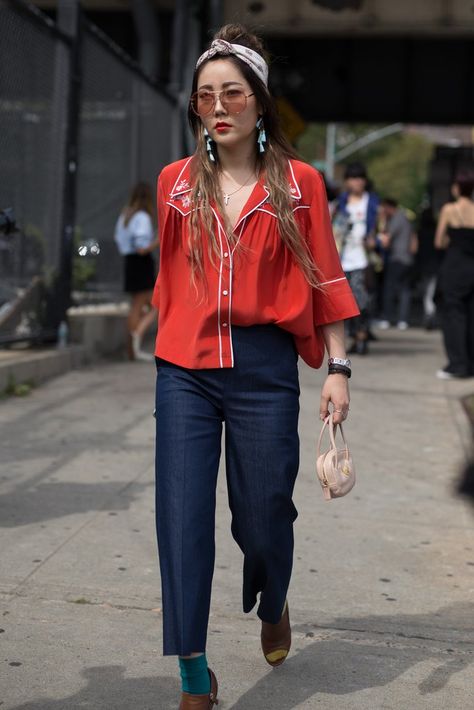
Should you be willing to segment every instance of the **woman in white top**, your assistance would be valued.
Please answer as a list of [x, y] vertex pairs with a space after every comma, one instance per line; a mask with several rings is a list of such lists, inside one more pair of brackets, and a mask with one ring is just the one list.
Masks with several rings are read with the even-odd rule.
[[152, 220], [154, 209], [153, 193], [149, 185], [145, 183], [138, 183], [133, 189], [128, 203], [120, 215], [116, 225], [114, 238], [120, 252], [124, 257], [124, 290], [131, 295], [131, 302], [127, 325], [130, 338], [130, 355], [132, 359], [141, 359], [152, 360], [153, 356], [141, 350], [141, 342], [144, 335], [150, 326], [156, 319], [156, 314], [150, 305], [155, 279], [155, 264], [152, 253], [158, 246], [158, 242]]
[[351, 163], [346, 168], [344, 177], [346, 190], [339, 198], [335, 222], [341, 221], [342, 225], [339, 245], [342, 265], [357, 302], [361, 314], [351, 320], [349, 329], [354, 341], [348, 352], [363, 355], [368, 353], [369, 309], [370, 298], [367, 287], [367, 271], [369, 264], [367, 252], [369, 238], [374, 231], [378, 205], [378, 197], [367, 190], [368, 180], [364, 164], [359, 163]]

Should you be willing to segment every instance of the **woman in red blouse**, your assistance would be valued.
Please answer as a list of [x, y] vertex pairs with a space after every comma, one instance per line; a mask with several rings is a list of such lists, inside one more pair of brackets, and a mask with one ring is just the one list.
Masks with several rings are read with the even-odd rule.
[[188, 116], [198, 145], [193, 156], [165, 167], [158, 181], [158, 199], [161, 263], [153, 301], [160, 314], [156, 346], [157, 378], [156, 407], [157, 426], [156, 469], [157, 527], [163, 597], [164, 653], [178, 655], [182, 680], [181, 710], [211, 708], [217, 699], [217, 680], [208, 667], [205, 653], [214, 559], [215, 491], [224, 421], [226, 469], [233, 535], [243, 553], [243, 609], [248, 613], [258, 601], [263, 655], [271, 666], [282, 664], [289, 652], [291, 636], [287, 598], [293, 555], [293, 523], [297, 513], [291, 499], [299, 462], [297, 355], [314, 368], [320, 367], [326, 350], [331, 360], [320, 400], [320, 418], [327, 416], [331, 403], [336, 423], [346, 418], [349, 406], [350, 361], [346, 360], [343, 321], [359, 313], [342, 270], [332, 234], [323, 180], [313, 168], [297, 160], [281, 131], [275, 106], [267, 87], [268, 67], [260, 41], [238, 24], [223, 27], [197, 63]]

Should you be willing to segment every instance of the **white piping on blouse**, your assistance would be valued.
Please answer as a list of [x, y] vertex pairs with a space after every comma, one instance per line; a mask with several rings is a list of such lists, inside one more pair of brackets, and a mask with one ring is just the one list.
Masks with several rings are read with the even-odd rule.
[[239, 243], [242, 236], [243, 230], [245, 225], [246, 217], [244, 217], [242, 221], [242, 225], [238, 237], [234, 246], [231, 253], [233, 254], [235, 250]]
[[173, 196], [177, 194], [181, 194], [185, 192], [187, 192], [191, 190], [191, 188], [186, 189], [179, 192], [175, 192], [175, 189], [179, 182], [183, 173], [193, 158], [191, 156], [185, 163], [176, 180], [170, 195]]
[[222, 351], [221, 321], [221, 296], [222, 282], [223, 260], [223, 248], [222, 243], [220, 223], [218, 223], [218, 232], [220, 245], [221, 255], [219, 275], [219, 279], [218, 290], [219, 291], [217, 316], [218, 320], [218, 327], [219, 349], [219, 355], [220, 367], [223, 368]]
[[211, 208], [217, 223], [221, 252], [221, 256], [219, 276], [218, 299], [218, 326], [219, 348], [220, 367], [223, 368], [222, 349], [221, 316], [222, 282], [223, 258], [223, 253], [222, 234], [223, 234], [226, 242], [229, 255], [229, 304], [227, 320], [227, 326], [229, 330], [229, 334], [231, 355], [231, 366], [234, 367], [234, 359], [232, 339], [231, 318], [230, 308], [232, 293], [232, 285], [233, 265], [232, 252], [230, 248], [225, 230], [222, 226], [219, 218], [214, 208]]
[[235, 231], [243, 220], [244, 220], [254, 211], [260, 208], [261, 205], [267, 200], [270, 195], [268, 188], [264, 185], [263, 188], [267, 194], [265, 198], [240, 219], [239, 218], [239, 222], [235, 225], [234, 230]]
[[167, 201], [166, 204], [176, 209], [180, 214], [184, 216], [188, 216], [190, 214], [191, 210], [190, 208], [187, 212], [184, 212], [175, 204], [173, 202]]
[[[256, 211], [260, 211], [270, 215], [277, 219], [278, 219], [278, 217], [276, 213], [264, 208], [265, 207], [260, 207], [256, 209], [258, 210]], [[299, 205], [291, 209], [293, 213], [299, 209], [310, 209], [310, 205]]]
[[346, 276], [324, 282], [323, 282], [319, 285], [326, 285], [346, 280]]
[[298, 191], [298, 195], [292, 195], [292, 197], [296, 199], [300, 199], [301, 197], [301, 191], [297, 182], [295, 176], [293, 169], [293, 167], [290, 160], [288, 160], [288, 162], [291, 172], [293, 180], [293, 184], [294, 184]]
[[231, 362], [231, 366], [234, 367], [234, 356], [232, 334], [231, 314], [232, 300], [232, 292], [233, 270], [233, 257], [232, 252], [229, 252], [230, 265], [229, 278], [229, 283], [228, 306], [228, 318], [229, 338], [230, 342]]
[[[228, 306], [228, 322], [230, 342], [232, 368], [234, 365], [234, 355], [232, 333], [232, 326], [231, 322], [232, 314], [233, 282], [233, 255], [242, 235], [246, 220], [244, 217], [238, 238], [232, 250], [229, 249], [229, 256], [230, 262], [229, 267], [229, 283]], [[224, 232], [227, 244], [228, 242], [226, 233]]]
[[257, 210], [265, 213], [276, 218], [278, 218], [277, 217], [276, 213], [264, 208], [265, 207], [258, 207]]

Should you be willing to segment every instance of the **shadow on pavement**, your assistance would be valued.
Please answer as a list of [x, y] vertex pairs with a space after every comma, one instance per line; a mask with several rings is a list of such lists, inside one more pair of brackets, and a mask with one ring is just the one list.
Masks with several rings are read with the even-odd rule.
[[94, 710], [176, 710], [177, 700], [180, 696], [180, 685], [177, 677], [153, 677], [131, 678], [125, 677], [126, 668], [121, 666], [100, 666], [87, 668], [80, 674], [88, 682], [87, 686], [71, 696], [57, 700], [49, 699], [39, 699], [12, 707], [11, 710], [83, 710], [87, 708]]
[[[416, 664], [429, 660], [439, 661], [436, 666], [418, 685], [420, 696], [437, 692], [447, 685], [452, 675], [461, 671], [474, 663], [472, 652], [474, 605], [467, 603], [461, 603], [440, 609], [438, 613], [423, 615], [402, 615], [365, 617], [356, 619], [338, 617], [327, 629], [340, 629], [346, 636], [354, 634], [354, 639], [332, 638], [312, 643], [302, 650], [290, 656], [282, 667], [271, 670], [231, 706], [231, 710], [269, 710], [290, 710], [300, 705], [317, 693], [343, 695], [389, 684]], [[440, 630], [448, 637], [455, 629], [461, 632], [465, 638], [471, 639], [471, 646], [465, 654], [454, 651], [448, 642], [437, 640]], [[302, 633], [319, 626], [310, 624], [294, 628]], [[468, 619], [470, 628], [466, 628]], [[451, 652], [456, 655], [447, 656]]]
[[151, 487], [152, 483], [145, 484], [134, 482], [131, 491], [129, 482], [117, 481], [111, 481], [104, 483], [77, 483], [69, 482], [43, 483], [27, 490], [14, 491], [0, 496], [0, 528], [8, 528], [37, 523], [70, 515], [102, 510], [120, 511], [127, 510], [146, 488]]
[[[345, 633], [346, 638], [331, 638], [310, 643], [305, 649], [293, 654], [281, 668], [270, 670], [231, 707], [225, 701], [225, 678], [221, 680], [221, 707], [236, 710], [291, 710], [318, 693], [342, 695], [387, 685], [418, 663], [433, 660], [437, 665], [423, 678], [418, 678], [418, 689], [421, 696], [437, 692], [445, 687], [453, 675], [463, 670], [473, 663], [472, 644], [464, 651], [450, 648], [450, 643], [439, 639], [456, 631], [464, 637], [460, 644], [467, 644], [472, 637], [473, 606], [466, 602], [442, 608], [434, 614], [378, 616], [359, 618], [338, 618], [328, 628], [334, 633], [339, 629]], [[125, 678], [125, 667], [119, 666], [88, 667], [81, 673], [88, 685], [73, 695], [59, 700], [41, 699], [15, 706], [10, 710], [78, 710], [85, 708], [102, 710], [176, 710], [180, 692], [178, 677], [157, 677]], [[320, 627], [310, 623], [294, 628], [301, 632]]]

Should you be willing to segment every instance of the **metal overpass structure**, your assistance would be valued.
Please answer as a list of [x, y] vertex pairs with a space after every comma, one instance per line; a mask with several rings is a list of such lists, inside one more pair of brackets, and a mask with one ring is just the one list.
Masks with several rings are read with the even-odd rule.
[[[186, 82], [186, 72], [180, 76], [178, 65], [190, 67], [209, 34], [209, 29], [225, 22], [243, 21], [265, 37], [273, 57], [273, 92], [288, 99], [306, 121], [340, 121], [449, 123], [474, 124], [474, 2], [468, 0], [315, 0], [83, 0], [82, 5], [93, 21], [100, 17], [101, 27], [109, 34], [125, 41], [128, 33], [136, 36], [136, 55], [149, 71], [153, 69], [175, 86]], [[37, 0], [36, 5], [53, 10], [58, 0]]]

